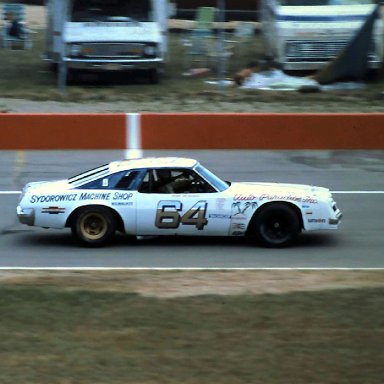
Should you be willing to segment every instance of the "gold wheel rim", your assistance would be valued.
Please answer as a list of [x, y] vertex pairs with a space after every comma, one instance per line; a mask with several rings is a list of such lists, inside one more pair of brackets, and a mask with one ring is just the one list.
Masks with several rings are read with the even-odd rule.
[[80, 224], [80, 228], [82, 235], [86, 238], [90, 240], [98, 240], [102, 238], [106, 234], [108, 226], [107, 222], [102, 214], [96, 213], [89, 213], [84, 216], [81, 220]]

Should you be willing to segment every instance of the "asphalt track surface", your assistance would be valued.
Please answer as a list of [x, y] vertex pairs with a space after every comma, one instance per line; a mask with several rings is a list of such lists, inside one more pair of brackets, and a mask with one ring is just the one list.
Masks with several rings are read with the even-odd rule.
[[265, 181], [303, 183], [329, 187], [334, 192], [335, 198], [345, 216], [338, 231], [304, 233], [295, 246], [284, 249], [267, 249], [255, 246], [241, 239], [203, 238], [154, 238], [132, 241], [120, 235], [109, 248], [95, 249], [80, 248], [73, 242], [69, 230], [54, 230], [23, 226], [18, 223], [15, 213], [18, 197], [17, 193], [26, 182], [65, 178], [107, 162], [125, 157], [124, 151], [31, 151], [27, 152], [0, 151], [0, 268], [190, 268], [384, 268], [384, 151], [166, 151], [145, 151], [144, 156], [167, 155], [194, 157], [224, 179], [235, 181]]

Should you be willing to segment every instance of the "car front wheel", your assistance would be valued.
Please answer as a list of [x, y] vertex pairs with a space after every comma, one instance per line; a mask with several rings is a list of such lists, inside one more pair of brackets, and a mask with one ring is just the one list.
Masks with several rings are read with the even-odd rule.
[[116, 223], [112, 212], [105, 208], [101, 207], [90, 207], [82, 210], [76, 217], [71, 227], [73, 235], [83, 245], [91, 247], [98, 247], [103, 246], [110, 242], [114, 237], [116, 229]]
[[282, 247], [290, 245], [297, 237], [301, 230], [301, 223], [297, 214], [293, 208], [287, 205], [275, 203], [267, 206], [261, 209], [261, 210], [257, 215], [253, 223], [252, 232], [257, 241], [268, 247]]

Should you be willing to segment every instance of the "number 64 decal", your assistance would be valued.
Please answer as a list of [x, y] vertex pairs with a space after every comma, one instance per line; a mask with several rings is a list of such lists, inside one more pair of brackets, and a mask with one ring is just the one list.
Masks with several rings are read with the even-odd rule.
[[183, 206], [180, 201], [169, 201], [163, 200], [158, 203], [156, 214], [155, 224], [157, 228], [164, 229], [174, 229], [179, 228], [180, 224], [185, 225], [194, 225], [199, 230], [203, 230], [204, 226], [208, 224], [208, 220], [206, 219], [207, 203], [206, 201], [199, 201], [191, 208], [187, 212], [181, 216], [179, 211], [182, 211]]

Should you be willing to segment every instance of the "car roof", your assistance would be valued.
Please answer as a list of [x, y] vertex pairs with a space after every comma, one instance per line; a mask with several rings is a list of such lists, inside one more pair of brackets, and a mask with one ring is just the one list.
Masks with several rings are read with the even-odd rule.
[[111, 162], [109, 165], [111, 174], [112, 173], [131, 169], [146, 168], [191, 168], [195, 167], [198, 162], [194, 159], [189, 158], [173, 157], [147, 157], [149, 158], [128, 159], [117, 161]]

